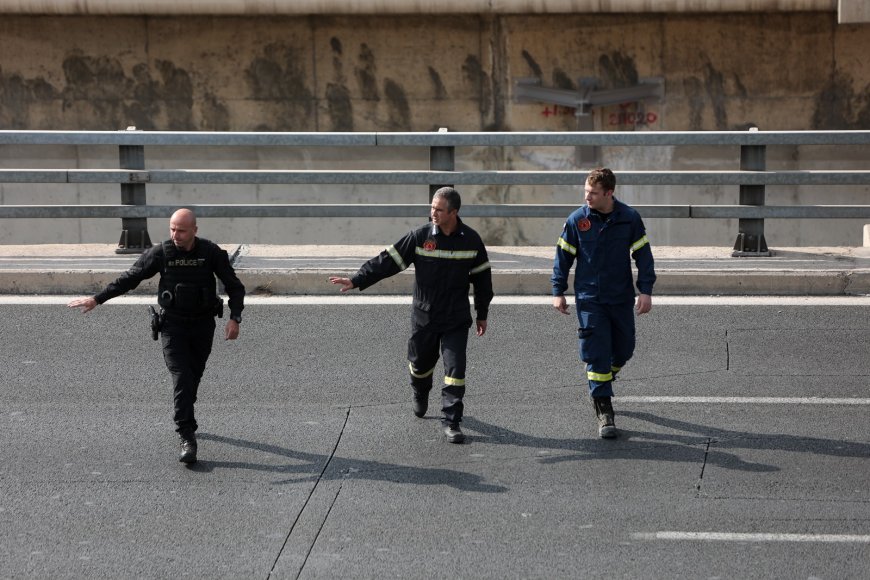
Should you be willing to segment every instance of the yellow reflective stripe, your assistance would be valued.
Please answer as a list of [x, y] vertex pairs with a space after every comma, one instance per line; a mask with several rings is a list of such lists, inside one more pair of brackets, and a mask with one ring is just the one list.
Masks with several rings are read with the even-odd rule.
[[427, 250], [418, 246], [416, 249], [416, 254], [427, 257], [462, 260], [463, 259], [475, 259], [479, 251], [475, 250], [464, 251], [434, 250]]
[[486, 270], [490, 268], [490, 264], [488, 261], [474, 268], [470, 271], [470, 274], [476, 274]]
[[465, 379], [454, 378], [445, 376], [444, 381], [445, 385], [460, 386], [465, 386]]
[[399, 253], [395, 247], [396, 246], [390, 246], [387, 250], [389, 254], [396, 263], [401, 270], [407, 269], [407, 266]]
[[434, 371], [435, 367], [424, 373], [420, 374], [415, 368], [412, 363], [409, 363], [409, 370], [411, 375], [415, 378], [426, 378], [432, 375]]
[[561, 248], [565, 251], [571, 254], [576, 256], [577, 251], [575, 247], [570, 244], [560, 237], [557, 242], [557, 246]]
[[605, 382], [612, 381], [613, 378], [612, 373], [596, 373], [591, 371], [587, 371], [587, 376], [588, 380], [600, 382]]
[[634, 252], [638, 250], [649, 243], [648, 236], [644, 235], [631, 246], [631, 252]]
[[616, 373], [620, 371], [622, 367], [620, 367], [612, 365], [611, 369], [612, 373]]

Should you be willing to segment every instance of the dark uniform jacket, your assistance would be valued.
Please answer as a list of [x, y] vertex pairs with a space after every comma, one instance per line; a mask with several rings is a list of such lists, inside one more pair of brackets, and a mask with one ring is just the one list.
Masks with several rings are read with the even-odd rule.
[[141, 255], [131, 268], [94, 297], [99, 304], [134, 289], [143, 281], [157, 274], [161, 275], [158, 293], [158, 302], [169, 312], [183, 315], [204, 316], [214, 312], [217, 299], [215, 276], [223, 283], [229, 299], [230, 316], [240, 316], [243, 308], [245, 289], [230, 264], [227, 252], [209, 240], [197, 238], [190, 252], [181, 251], [170, 241], [153, 246]]
[[651, 295], [656, 278], [652, 253], [641, 217], [633, 208], [615, 199], [613, 210], [606, 219], [585, 205], [573, 212], [567, 220], [557, 244], [552, 280], [553, 296], [562, 296], [567, 288], [570, 269], [576, 258], [574, 288], [577, 299], [595, 301], [605, 304], [618, 304], [633, 300], [635, 295], [632, 276], [631, 258], [634, 258], [638, 271], [636, 286], [640, 293]]
[[459, 220], [457, 229], [450, 236], [443, 234], [435, 224], [424, 225], [411, 231], [394, 244], [364, 264], [352, 278], [353, 284], [362, 290], [383, 279], [403, 271], [413, 263], [415, 267], [415, 278], [412, 316], [417, 325], [445, 329], [472, 324], [468, 297], [470, 284], [474, 285], [474, 304], [477, 320], [486, 320], [490, 303], [493, 297], [491, 271], [486, 249], [479, 234]]

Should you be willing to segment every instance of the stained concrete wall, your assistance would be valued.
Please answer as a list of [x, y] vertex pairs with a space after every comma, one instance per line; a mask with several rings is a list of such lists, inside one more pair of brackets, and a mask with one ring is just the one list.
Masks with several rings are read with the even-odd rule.
[[[870, 129], [870, 61], [870, 24], [838, 24], [835, 12], [691, 15], [644, 14], [632, 15], [576, 14], [523, 16], [95, 17], [0, 16], [0, 129], [116, 130], [132, 125], [145, 130], [290, 131], [430, 131], [444, 126], [456, 131], [551, 131], [580, 129], [574, 111], [541, 103], [517, 103], [513, 98], [514, 79], [535, 76], [545, 86], [573, 89], [582, 77], [595, 77], [602, 89], [629, 86], [646, 77], [663, 77], [666, 94], [661, 101], [601, 107], [592, 113], [595, 130], [740, 130], [755, 124], [765, 130]], [[220, 150], [148, 149], [147, 167], [330, 168], [426, 168], [426, 151]], [[202, 233], [221, 240], [255, 243], [383, 243], [421, 220], [235, 220], [205, 221]], [[349, 199], [363, 203], [426, 203], [426, 188], [176, 186], [147, 189], [152, 203], [344, 202]], [[596, 161], [617, 169], [736, 169], [738, 152], [728, 148], [603, 148]], [[1, 220], [0, 243], [115, 242], [120, 220]], [[570, 148], [459, 150], [458, 168], [543, 169], [587, 168]], [[768, 220], [767, 239], [773, 245], [861, 245], [863, 220]], [[118, 153], [110, 148], [56, 148], [51, 151], [1, 147], [2, 167], [113, 167]], [[43, 186], [0, 184], [0, 203], [117, 203], [117, 186]], [[730, 245], [737, 231], [736, 220], [647, 220], [657, 243]], [[867, 168], [868, 151], [818, 148], [769, 148], [769, 168]], [[472, 220], [491, 244], [550, 244], [561, 227], [557, 220], [490, 220]], [[617, 194], [630, 203], [737, 203], [737, 188], [672, 188], [624, 187]], [[579, 187], [464, 188], [465, 202], [579, 203]], [[867, 203], [868, 188], [771, 188], [768, 203]], [[162, 238], [165, 224], [151, 222], [152, 238]]]

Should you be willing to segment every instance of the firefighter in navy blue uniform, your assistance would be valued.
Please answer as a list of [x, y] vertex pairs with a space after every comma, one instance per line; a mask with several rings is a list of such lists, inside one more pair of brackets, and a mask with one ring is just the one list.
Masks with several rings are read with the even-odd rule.
[[389, 248], [365, 263], [352, 278], [331, 277], [330, 282], [341, 285], [343, 293], [355, 287], [363, 290], [383, 279], [401, 272], [414, 263], [415, 269], [412, 314], [412, 332], [408, 344], [408, 355], [414, 414], [422, 418], [428, 409], [428, 397], [433, 385], [433, 373], [441, 351], [445, 376], [441, 393], [444, 433], [450, 443], [461, 443], [465, 440], [459, 424], [463, 416], [468, 332], [472, 324], [468, 295], [470, 283], [474, 286], [474, 305], [476, 312], [476, 334], [481, 337], [486, 331], [489, 305], [493, 297], [491, 271], [486, 249], [479, 235], [457, 217], [462, 200], [454, 188], [444, 187], [434, 193], [430, 212], [432, 223], [414, 229]]
[[174, 393], [174, 419], [181, 446], [179, 461], [191, 463], [196, 462], [197, 446], [195, 435], [197, 428], [194, 409], [199, 384], [212, 348], [216, 315], [222, 315], [222, 302], [217, 295], [215, 276], [223, 283], [229, 299], [230, 317], [225, 328], [225, 338], [232, 341], [238, 337], [245, 290], [229, 262], [227, 252], [208, 240], [196, 237], [196, 218], [192, 211], [184, 208], [174, 213], [170, 220], [170, 239], [145, 251], [130, 269], [95, 296], [73, 300], [68, 305], [87, 312], [110, 299], [134, 289], [144, 280], [159, 274], [158, 301], [163, 310], [160, 330], [165, 363], [173, 379]]
[[[640, 315], [649, 312], [652, 306], [651, 295], [656, 278], [652, 253], [642, 220], [636, 211], [613, 197], [616, 181], [611, 169], [602, 168], [591, 171], [585, 183], [585, 199], [587, 203], [569, 216], [557, 244], [552, 281], [554, 299], [553, 306], [561, 313], [568, 314], [565, 297], [571, 265], [576, 261], [574, 288], [577, 309], [580, 358], [586, 365], [586, 375], [601, 437], [610, 438], [617, 435], [611, 398], [613, 394], [612, 380], [632, 356], [635, 348], [635, 311]], [[636, 285], [639, 293], [636, 306], [631, 265], [632, 257], [638, 269]]]

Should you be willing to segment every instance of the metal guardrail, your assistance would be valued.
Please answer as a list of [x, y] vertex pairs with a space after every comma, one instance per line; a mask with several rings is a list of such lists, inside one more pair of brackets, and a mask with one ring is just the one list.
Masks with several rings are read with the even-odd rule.
[[870, 145], [870, 130], [843, 131], [727, 131], [593, 132], [321, 132], [223, 132], [129, 131], [26, 131], [0, 130], [0, 145], [108, 145], [123, 146], [228, 146], [337, 147], [354, 146], [377, 147], [393, 147], [402, 146], [431, 147], [584, 146], [658, 146], [703, 145], [759, 146], [778, 145]]
[[[870, 131], [755, 131], [667, 132], [520, 132], [502, 133], [456, 132], [406, 133], [315, 133], [124, 131], [0, 131], [0, 145], [41, 146], [55, 145], [119, 147], [119, 169], [0, 169], [0, 183], [119, 183], [122, 192], [120, 205], [0, 205], [0, 218], [122, 218], [122, 232], [119, 253], [139, 252], [150, 245], [145, 219], [169, 216], [178, 206], [146, 205], [145, 184], [393, 184], [428, 185], [430, 194], [443, 185], [581, 185], [587, 171], [453, 171], [456, 147], [632, 146], [735, 146], [740, 148], [740, 169], [731, 171], [617, 171], [620, 185], [684, 186], [737, 185], [740, 189], [738, 205], [634, 205], [644, 217], [685, 218], [739, 218], [739, 231], [733, 255], [768, 255], [764, 232], [764, 218], [870, 218], [870, 205], [766, 206], [764, 187], [774, 185], [870, 185], [870, 170], [842, 171], [766, 171], [766, 145], [809, 145], [870, 146]], [[236, 146], [263, 147], [428, 147], [430, 152], [430, 170], [364, 171], [145, 169], [144, 146], [175, 147]], [[202, 217], [413, 217], [426, 213], [427, 204], [254, 204], [205, 204], [193, 206]], [[468, 205], [463, 206], [463, 215], [474, 217], [563, 217], [577, 206], [547, 204]]]
[[[0, 182], [13, 183], [43, 183], [210, 184], [343, 184], [426, 185], [448, 181], [456, 185], [579, 185], [586, 176], [587, 171], [430, 171], [384, 170], [355, 171], [339, 170], [150, 170], [128, 171], [88, 169], [40, 170], [0, 169]], [[870, 183], [870, 170], [850, 171], [618, 171], [619, 185], [680, 185], [684, 186], [717, 185], [858, 185]]]
[[[382, 217], [401, 218], [426, 216], [429, 204], [387, 204], [365, 205], [343, 204], [262, 204], [251, 205], [233, 204], [185, 205], [195, 209], [198, 216], [213, 218], [321, 218], [330, 217], [341, 218], [352, 217], [371, 218]], [[855, 206], [837, 205], [791, 206], [713, 205], [647, 205], [631, 204], [643, 217], [650, 218], [780, 219], [829, 218], [870, 218], [870, 205]], [[178, 205], [13, 205], [0, 207], [0, 218], [156, 218], [167, 217], [178, 209]], [[564, 218], [577, 208], [577, 204], [512, 204], [508, 205], [486, 204], [474, 204], [461, 207], [463, 217], [490, 218]]]

